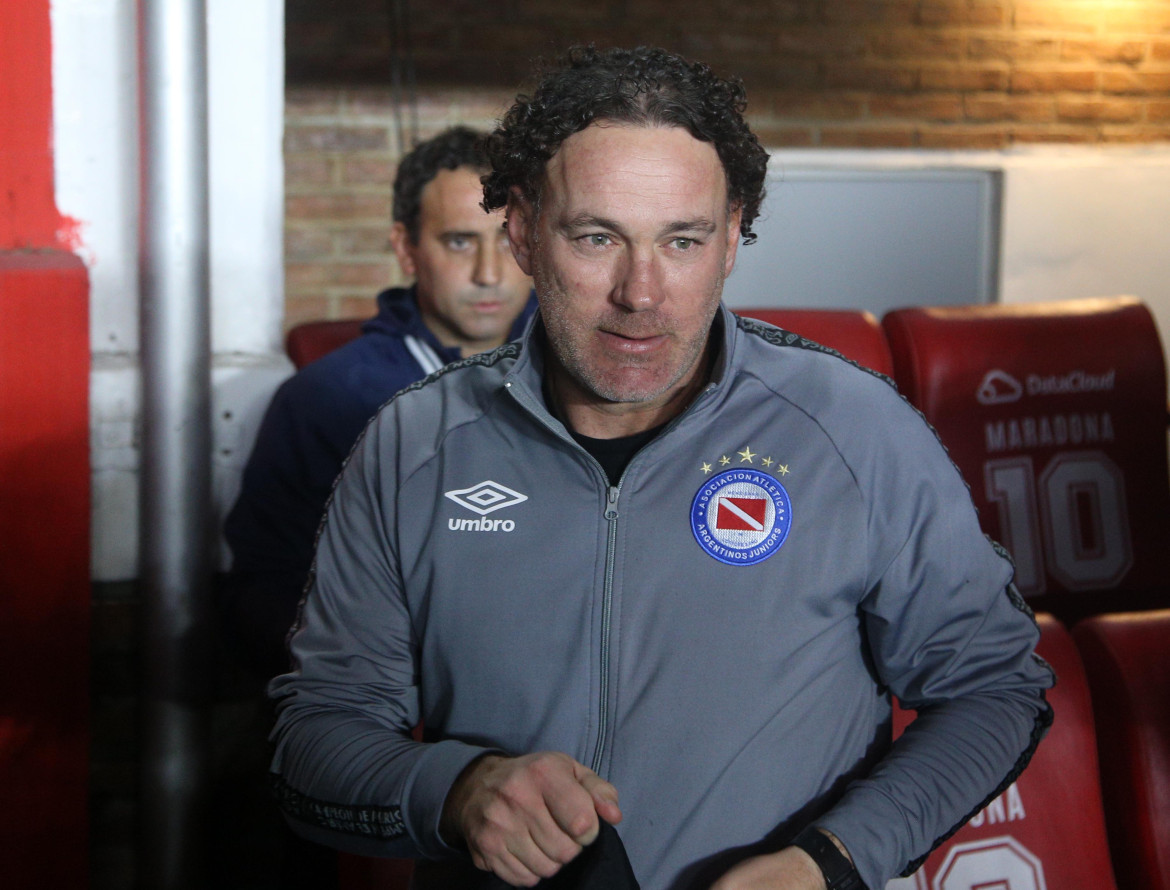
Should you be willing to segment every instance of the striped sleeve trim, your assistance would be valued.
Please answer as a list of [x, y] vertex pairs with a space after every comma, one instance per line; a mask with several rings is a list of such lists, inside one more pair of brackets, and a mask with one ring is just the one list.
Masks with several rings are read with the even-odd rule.
[[271, 788], [278, 804], [285, 813], [303, 823], [338, 832], [380, 840], [391, 840], [404, 836], [406, 831], [400, 807], [358, 806], [325, 802], [310, 797], [296, 790], [277, 774], [273, 773], [270, 777]]

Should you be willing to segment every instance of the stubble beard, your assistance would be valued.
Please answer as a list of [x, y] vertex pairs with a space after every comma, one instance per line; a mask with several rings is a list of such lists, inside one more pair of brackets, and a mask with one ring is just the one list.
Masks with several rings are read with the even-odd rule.
[[[579, 389], [609, 403], [649, 403], [670, 392], [695, 366], [702, 356], [710, 334], [711, 322], [717, 309], [723, 282], [722, 276], [715, 284], [708, 321], [690, 340], [680, 342], [672, 325], [655, 310], [623, 316], [616, 314], [611, 317], [612, 325], [602, 321], [601, 328], [636, 336], [666, 333], [675, 349], [668, 349], [668, 355], [641, 359], [637, 355], [625, 357], [603, 368], [604, 358], [597, 362], [588, 355], [597, 329], [593, 326], [583, 327], [570, 322], [559, 310], [573, 299], [552, 274], [538, 266], [533, 275], [551, 352], [563, 371]], [[651, 371], [651, 379], [640, 382], [631, 379], [630, 369]], [[664, 359], [677, 361], [676, 367], [655, 368]]]

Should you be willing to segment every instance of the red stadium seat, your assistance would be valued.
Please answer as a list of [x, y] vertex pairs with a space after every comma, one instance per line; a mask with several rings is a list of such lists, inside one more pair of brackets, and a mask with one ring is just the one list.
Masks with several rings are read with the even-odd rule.
[[893, 375], [893, 363], [883, 330], [875, 317], [870, 312], [847, 310], [788, 308], [746, 308], [733, 310], [739, 315], [764, 321], [829, 347], [864, 366], [889, 376]]
[[1106, 817], [1114, 865], [1122, 887], [1146, 890], [1170, 890], [1170, 609], [1150, 612], [1104, 615], [1086, 619], [1074, 628], [1073, 635], [1084, 661], [1096, 716]]
[[[1021, 777], [935, 851], [913, 876], [888, 883], [886, 890], [1103, 890], [1116, 888], [1110, 862], [1102, 804], [1093, 716], [1084, 670], [1071, 635], [1052, 615], [1042, 614], [1036, 617], [1042, 633], [1037, 652], [1051, 664], [1058, 677], [1057, 686], [1046, 694], [1054, 712], [1054, 724]], [[895, 735], [913, 719], [912, 713], [895, 710]]]
[[1035, 608], [1051, 611], [1069, 623], [1088, 613], [1167, 606], [1167, 543], [1170, 539], [1170, 498], [1166, 446], [1166, 380], [1162, 346], [1150, 311], [1135, 297], [1117, 297], [1044, 304], [902, 309], [890, 312], [883, 319], [899, 387], [934, 426], [971, 487], [985, 532], [1009, 549], [1016, 563], [1016, 583]]
[[366, 319], [347, 319], [330, 321], [315, 321], [299, 324], [288, 331], [286, 338], [286, 352], [296, 368], [299, 369], [359, 336], [362, 325]]

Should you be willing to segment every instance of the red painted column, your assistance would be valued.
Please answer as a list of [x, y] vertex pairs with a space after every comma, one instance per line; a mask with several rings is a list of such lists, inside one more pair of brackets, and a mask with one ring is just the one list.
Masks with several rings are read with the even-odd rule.
[[8, 890], [54, 887], [84, 888], [88, 883], [88, 829], [90, 534], [88, 283], [85, 265], [67, 250], [73, 226], [58, 213], [53, 192], [51, 42], [49, 0], [0, 0], [0, 863], [0, 883]]

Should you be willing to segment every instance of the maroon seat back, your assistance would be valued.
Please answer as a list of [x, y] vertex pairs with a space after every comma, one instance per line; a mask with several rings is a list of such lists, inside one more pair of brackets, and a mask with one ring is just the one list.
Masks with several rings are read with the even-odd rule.
[[328, 321], [313, 321], [300, 324], [290, 329], [286, 336], [286, 352], [296, 368], [299, 369], [359, 336], [365, 319], [347, 319]]
[[893, 363], [883, 330], [875, 317], [870, 312], [847, 310], [784, 308], [746, 308], [733, 310], [739, 315], [761, 320], [832, 348], [860, 364], [889, 376], [893, 375]]
[[1168, 566], [1166, 541], [1170, 541], [1170, 484], [1167, 477], [1166, 432], [1166, 377], [1161, 343], [1150, 311], [1136, 298], [1118, 297], [1045, 304], [903, 309], [888, 313], [883, 320], [899, 388], [931, 421], [970, 486], [985, 532], [1008, 548], [1017, 564], [1016, 584], [1034, 606], [1070, 620], [1084, 614], [1169, 604], [1164, 579]]
[[[1021, 777], [929, 856], [921, 869], [912, 877], [891, 882], [886, 890], [1061, 890], [1111, 890], [1115, 887], [1104, 823], [1093, 715], [1084, 670], [1071, 635], [1053, 616], [1041, 613], [1037, 618], [1041, 633], [1038, 651], [1054, 668], [1059, 683], [1046, 694], [1054, 712], [1054, 724]], [[912, 713], [895, 710], [895, 734], [913, 719]]]
[[1170, 890], [1170, 609], [1147, 612], [1095, 616], [1079, 623], [1072, 632], [1085, 664], [1096, 717], [1107, 826], [1117, 874], [1122, 886], [1152, 890]]

